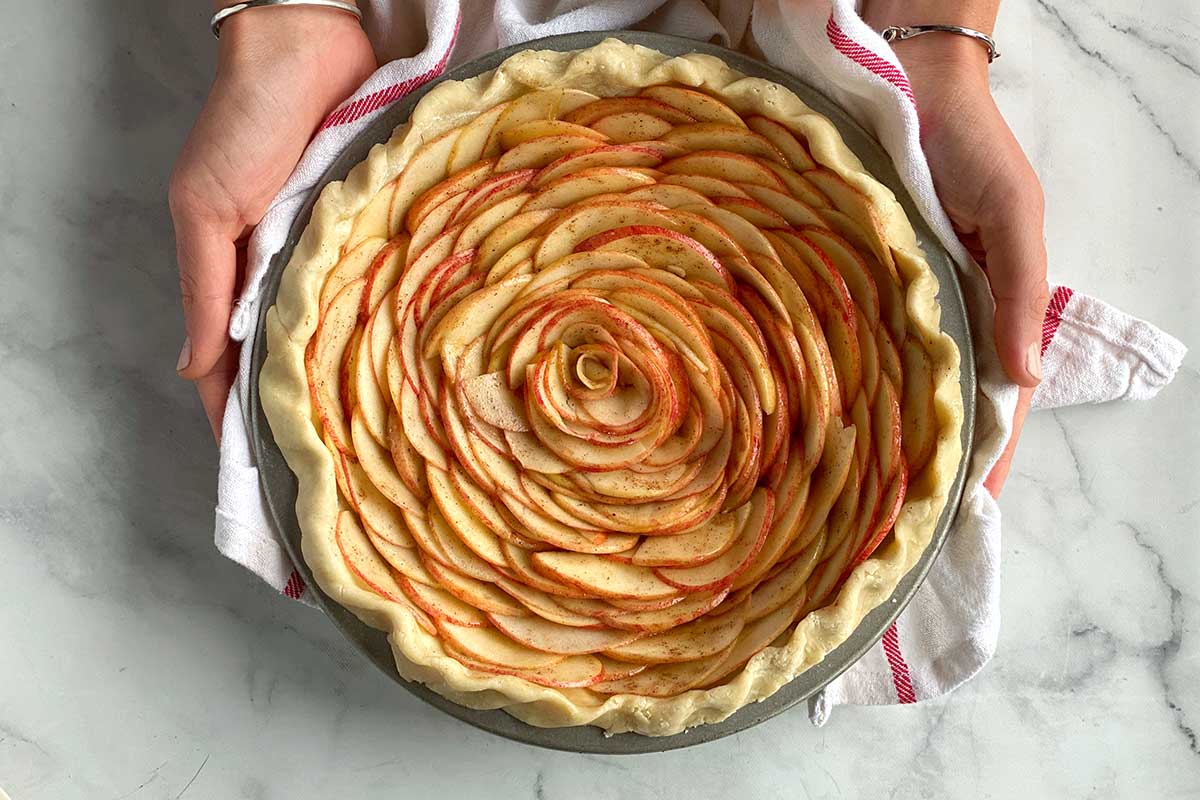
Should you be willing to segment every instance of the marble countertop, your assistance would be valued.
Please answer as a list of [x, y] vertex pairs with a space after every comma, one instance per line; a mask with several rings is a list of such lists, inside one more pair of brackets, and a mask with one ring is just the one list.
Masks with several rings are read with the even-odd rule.
[[182, 336], [165, 187], [169, 166], [211, 79], [213, 50], [198, 0], [42, 1], [8, 8], [0, 48], [0, 154], [0, 256], [9, 279], [0, 299], [0, 784], [17, 800], [207, 798], [426, 797], [439, 787], [455, 798], [684, 797], [1200, 797], [1200, 536], [1200, 427], [1196, 423], [1200, 226], [1200, 12], [1193, 0], [1006, 0], [998, 35], [1005, 54], [994, 70], [996, 92], [1044, 180], [1048, 201], [1048, 243], [1053, 276], [1167, 327], [1193, 349], [1175, 383], [1152, 403], [1077, 408], [1031, 417], [1004, 497], [1003, 628], [996, 658], [977, 678], [945, 699], [907, 707], [838, 709], [822, 730], [795, 712], [720, 742], [653, 757], [589, 757], [537, 750], [480, 733], [418, 702], [360, 659], [319, 614], [278, 595], [217, 554], [211, 542], [216, 455], [192, 389], [171, 375]]

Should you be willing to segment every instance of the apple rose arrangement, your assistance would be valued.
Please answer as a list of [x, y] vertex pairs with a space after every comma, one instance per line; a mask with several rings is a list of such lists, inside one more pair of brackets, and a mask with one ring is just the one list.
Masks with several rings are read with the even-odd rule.
[[812, 158], [801, 133], [765, 116], [742, 116], [710, 94], [677, 85], [654, 85], [634, 96], [602, 97], [572, 89], [536, 90], [496, 106], [418, 147], [400, 173], [362, 210], [320, 292], [319, 324], [304, 353], [315, 423], [332, 455], [341, 499], [334, 536], [347, 568], [361, 586], [406, 610], [452, 659], [476, 673], [511, 675], [542, 686], [664, 698], [726, 681], [812, 610], [829, 603], [851, 570], [870, 556], [893, 528], [909, 485], [929, 462], [936, 444], [933, 365], [907, 318], [903, 279], [866, 195]]

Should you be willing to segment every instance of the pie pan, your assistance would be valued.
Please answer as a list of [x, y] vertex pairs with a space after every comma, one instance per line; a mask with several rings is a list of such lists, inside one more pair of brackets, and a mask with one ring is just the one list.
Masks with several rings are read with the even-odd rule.
[[735, 70], [781, 84], [834, 123], [848, 146], [876, 178], [896, 194], [915, 229], [919, 243], [940, 285], [941, 326], [960, 348], [964, 418], [961, 432], [963, 452], [969, 454], [975, 419], [976, 376], [967, 315], [954, 264], [921, 217], [882, 147], [860, 126], [825, 96], [788, 74], [723, 47], [651, 32], [583, 32], [545, 38], [497, 51], [459, 67], [406, 96], [355, 137], [317, 183], [289, 233], [288, 240], [272, 260], [265, 280], [257, 330], [251, 345], [251, 427], [253, 444], [268, 507], [286, 548], [316, 601], [348, 640], [385, 674], [426, 702], [471, 725], [515, 741], [566, 751], [603, 754], [658, 752], [711, 741], [751, 727], [817, 694], [873, 646], [915, 593], [944, 544], [961, 497], [970, 455], [961, 461], [945, 507], [926, 551], [897, 587], [891, 598], [868, 614], [849, 639], [770, 697], [739, 710], [722, 722], [705, 725], [668, 737], [650, 737], [632, 733], [607, 735], [597, 727], [538, 728], [498, 710], [482, 711], [462, 707], [423, 686], [399, 677], [386, 634], [369, 626], [321, 592], [301, 554], [301, 530], [295, 513], [298, 485], [273, 437], [258, 392], [259, 375], [266, 356], [265, 317], [278, 292], [280, 278], [308, 222], [316, 199], [327, 183], [344, 179], [352, 168], [365, 159], [371, 147], [390, 138], [394, 128], [406, 121], [418, 101], [434, 86], [445, 80], [465, 80], [493, 69], [514, 53], [530, 49], [570, 51], [588, 48], [614, 36], [630, 44], [642, 45], [669, 55], [700, 53], [719, 57]]

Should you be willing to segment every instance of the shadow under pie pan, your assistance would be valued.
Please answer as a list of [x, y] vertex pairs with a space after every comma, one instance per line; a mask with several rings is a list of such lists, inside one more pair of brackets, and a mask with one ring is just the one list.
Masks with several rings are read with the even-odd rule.
[[559, 750], [604, 754], [632, 754], [664, 751], [715, 740], [759, 724], [817, 694], [877, 642], [917, 590], [944, 544], [961, 497], [970, 455], [962, 459], [945, 508], [925, 553], [899, 584], [890, 599], [869, 613], [851, 636], [822, 660], [761, 702], [747, 705], [722, 722], [702, 725], [673, 736], [650, 737], [628, 732], [609, 736], [595, 726], [540, 728], [525, 723], [500, 710], [478, 711], [456, 704], [420, 684], [399, 677], [386, 634], [370, 627], [321, 592], [301, 554], [301, 530], [296, 517], [297, 482], [275, 442], [258, 395], [259, 374], [266, 355], [264, 316], [276, 297], [282, 273], [308, 222], [315, 201], [327, 183], [344, 179], [375, 144], [389, 140], [395, 127], [407, 121], [416, 103], [433, 87], [445, 80], [464, 80], [493, 69], [512, 54], [529, 49], [569, 51], [589, 48], [612, 36], [671, 55], [699, 53], [717, 56], [735, 70], [782, 84], [834, 123], [847, 144], [876, 178], [892, 190], [901, 202], [940, 285], [941, 326], [957, 343], [961, 356], [961, 383], [965, 415], [961, 433], [964, 454], [970, 452], [975, 416], [976, 376], [966, 309], [953, 262], [922, 219], [884, 150], [866, 131], [826, 97], [789, 74], [735, 52], [716, 46], [678, 37], [642, 32], [594, 32], [549, 37], [491, 53], [464, 65], [414, 91], [389, 109], [352, 141], [321, 178], [292, 227], [283, 249], [273, 258], [263, 290], [264, 294], [251, 356], [251, 423], [255, 452], [269, 509], [292, 559], [316, 599], [345, 637], [383, 672], [420, 699], [473, 726], [516, 741]]

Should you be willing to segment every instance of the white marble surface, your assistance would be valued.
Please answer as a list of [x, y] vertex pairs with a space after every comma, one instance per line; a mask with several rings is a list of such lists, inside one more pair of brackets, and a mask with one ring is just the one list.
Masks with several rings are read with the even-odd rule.
[[[1193, 410], [1200, 379], [1193, 354], [1174, 385], [1151, 404], [1079, 408], [1035, 417], [1027, 427], [1019, 462], [1005, 495], [1003, 630], [996, 659], [979, 677], [947, 699], [904, 708], [840, 709], [824, 730], [794, 712], [724, 741], [662, 756], [603, 758], [545, 752], [489, 737], [422, 705], [363, 663], [321, 616], [279, 596], [218, 556], [211, 544], [215, 454], [194, 396], [171, 372], [181, 338], [164, 176], [210, 78], [212, 51], [201, 0], [43, 0], [7, 4], [0, 40], [0, 256], [7, 279], [0, 300], [0, 784], [17, 800], [196, 798], [573, 797], [1200, 797], [1200, 644], [1200, 435]], [[1005, 0], [996, 89], [1047, 185], [1049, 254], [1057, 277], [1160, 323], [1198, 350], [1200, 228], [1200, 11], [1193, 0]]]

